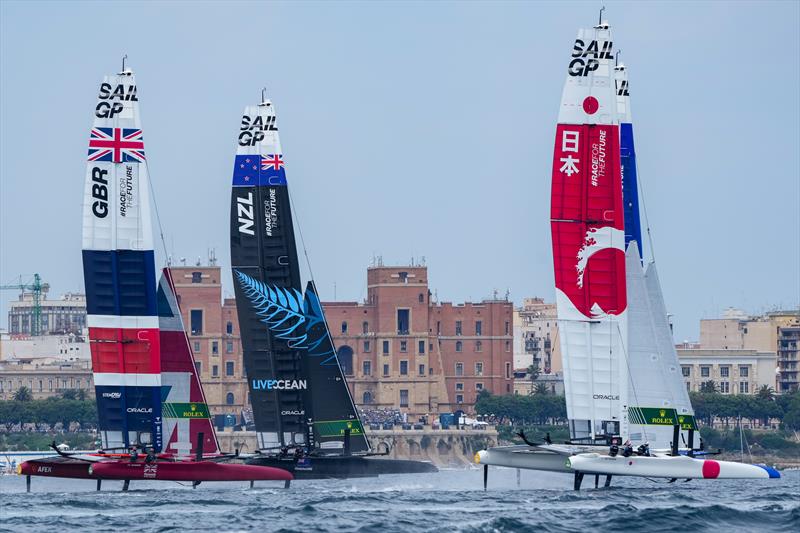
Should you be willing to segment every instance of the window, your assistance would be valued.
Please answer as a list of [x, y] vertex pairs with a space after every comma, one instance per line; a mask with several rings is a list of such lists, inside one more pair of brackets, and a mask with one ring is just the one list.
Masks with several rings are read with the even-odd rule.
[[202, 335], [203, 331], [203, 310], [190, 310], [190, 317], [191, 335]]
[[456, 341], [455, 347], [455, 351], [457, 352], [461, 352], [463, 347], [462, 341]]
[[217, 341], [212, 341], [211, 351], [212, 355], [219, 355], [219, 342]]
[[348, 325], [346, 321], [343, 321], [341, 324], [341, 333], [343, 334], [347, 334], [348, 329]]
[[234, 375], [234, 371], [235, 365], [233, 361], [227, 361], [225, 367], [226, 365], [226, 376], [232, 376]]
[[192, 272], [192, 278], [191, 282], [194, 283], [201, 283], [202, 281], [202, 273], [198, 271], [194, 271], [196, 272]]
[[[49, 391], [52, 391], [53, 389], [53, 381], [54, 380], [50, 379], [48, 381], [48, 387]], [[9, 380], [9, 387], [11, 387], [11, 383]]]
[[418, 353], [421, 355], [425, 353], [425, 341], [419, 341], [418, 344]]
[[463, 363], [458, 361], [455, 365], [455, 375], [458, 376], [463, 376]]
[[397, 333], [401, 335], [406, 335], [409, 333], [410, 323], [410, 309], [397, 309]]
[[370, 345], [370, 341], [363, 341], [363, 351], [366, 352], [370, 352], [371, 347]]
[[231, 354], [229, 353], [233, 353], [234, 349], [234, 346], [233, 341], [226, 341], [226, 353]]
[[464, 400], [463, 394], [457, 394], [456, 397], [456, 403], [459, 404], [463, 404]]
[[690, 392], [691, 390], [691, 384], [690, 382], [686, 382], [686, 386], [687, 392]]
[[510, 379], [511, 377], [511, 363], [507, 362], [505, 364], [505, 377], [506, 379]]
[[406, 389], [401, 389], [400, 392], [400, 407], [408, 407], [408, 390]]
[[710, 367], [706, 366], [701, 366], [701, 377], [709, 377], [710, 375]]
[[510, 352], [511, 345], [510, 341], [505, 341], [505, 352]]
[[196, 372], [199, 376], [201, 374], [202, 368], [202, 363], [199, 361], [195, 361], [195, 366]]
[[372, 401], [372, 393], [369, 391], [365, 391], [363, 394], [362, 399], [362, 403], [365, 404], [370, 404]]
[[418, 302], [420, 303], [424, 303], [424, 294], [422, 293], [420, 293], [418, 297]]
[[747, 366], [740, 366], [739, 369], [739, 373], [740, 377], [749, 377], [749, 367]]
[[226, 324], [226, 334], [231, 335], [233, 334], [233, 325], [231, 321], [228, 321]]
[[441, 322], [439, 321], [437, 321], [436, 326], [436, 331], [437, 335], [440, 335], [441, 333]]
[[219, 375], [219, 369], [218, 365], [212, 365], [212, 377], [218, 377]]
[[403, 375], [408, 375], [408, 361], [404, 360], [400, 361], [400, 374]]
[[687, 366], [681, 366], [683, 378], [684, 377], [690, 377], [691, 373], [691, 367]]
[[464, 389], [464, 383], [462, 382], [457, 382], [455, 385], [455, 390], [458, 391], [463, 391]]
[[482, 321], [478, 320], [475, 324], [475, 335], [477, 336], [481, 336], [482, 334]]
[[364, 321], [362, 324], [362, 334], [367, 334], [369, 330], [369, 325], [367, 321]]
[[232, 392], [228, 392], [226, 395], [226, 404], [229, 405], [233, 405], [235, 401], [235, 398], [233, 393]]
[[482, 341], [476, 341], [475, 346], [475, 351], [478, 352], [482, 352]]
[[388, 355], [389, 353], [389, 347], [390, 345], [388, 340], [384, 340], [382, 343], [383, 347], [383, 350], [382, 351], [384, 355]]
[[353, 375], [353, 349], [345, 345], [338, 348], [337, 355], [341, 369], [345, 375]]
[[482, 382], [477, 382], [476, 381], [475, 386], [476, 391], [480, 391], [483, 390], [484, 386]]
[[41, 392], [43, 391], [43, 380], [40, 379], [38, 382], [39, 388], [38, 386], [39, 392]]
[[509, 335], [510, 329], [510, 325], [509, 321], [505, 321], [504, 326], [504, 333], [505, 335]]
[[476, 362], [475, 365], [475, 375], [478, 376], [482, 376], [483, 374], [483, 362]]
[[424, 376], [425, 374], [425, 366], [424, 364], [420, 364], [418, 367], [418, 372], [419, 376]]
[[383, 367], [383, 376], [389, 376], [389, 366], [388, 364], [384, 364]]
[[742, 394], [747, 394], [749, 391], [749, 383], [745, 381], [739, 383], [739, 393]]
[[407, 341], [400, 341], [400, 352], [407, 352]]
[[720, 392], [724, 394], [726, 394], [730, 392], [729, 382], [725, 381], [721, 381], [723, 382], [720, 382]]
[[194, 341], [193, 344], [193, 349], [195, 353], [200, 353], [201, 349], [201, 343], [198, 341]]
[[371, 374], [371, 361], [363, 361], [362, 366], [362, 371], [364, 376], [370, 376]]
[[730, 367], [726, 366], [721, 366], [720, 369], [720, 377], [729, 377], [729, 373]]
[[462, 322], [460, 321], [456, 321], [455, 326], [455, 335], [459, 336], [462, 335]]

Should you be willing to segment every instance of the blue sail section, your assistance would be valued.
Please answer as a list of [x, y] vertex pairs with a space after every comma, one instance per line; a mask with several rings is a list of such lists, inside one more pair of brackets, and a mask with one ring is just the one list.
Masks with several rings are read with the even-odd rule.
[[633, 132], [631, 123], [621, 123], [620, 128], [620, 148], [624, 212], [625, 242], [626, 249], [631, 241], [636, 241], [641, 259], [642, 255], [641, 222], [640, 223], [637, 177], [636, 162]]

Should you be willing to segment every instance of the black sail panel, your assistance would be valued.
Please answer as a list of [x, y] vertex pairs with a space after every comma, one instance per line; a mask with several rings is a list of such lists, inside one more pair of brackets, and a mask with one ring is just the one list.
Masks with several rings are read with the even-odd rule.
[[351, 452], [369, 451], [369, 445], [349, 390], [345, 377], [338, 360], [336, 352], [318, 296], [313, 282], [309, 282], [306, 289], [304, 306], [305, 310], [307, 335], [308, 376], [312, 389], [310, 397], [310, 410], [313, 415], [307, 418], [313, 430], [313, 437], [317, 447], [327, 442], [343, 442], [349, 430], [349, 448]]
[[302, 353], [305, 328], [302, 311], [301, 282], [282, 153], [272, 105], [268, 102], [245, 108], [239, 133], [237, 153], [234, 165], [230, 221], [232, 270], [244, 359], [259, 446], [263, 449], [295, 444], [306, 444], [306, 430], [304, 396], [307, 391], [307, 382], [302, 378], [305, 359]]

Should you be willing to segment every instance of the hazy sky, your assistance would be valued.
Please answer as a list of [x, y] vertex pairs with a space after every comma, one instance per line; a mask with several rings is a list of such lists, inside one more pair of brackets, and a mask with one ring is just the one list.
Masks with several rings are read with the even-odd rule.
[[[375, 254], [394, 265], [424, 256], [439, 300], [462, 301], [509, 289], [516, 303], [526, 296], [554, 297], [549, 220], [550, 171], [556, 119], [567, 62], [578, 27], [595, 24], [600, 2], [274, 3], [248, 2], [12, 2], [0, 1], [0, 210], [0, 284], [39, 272], [55, 294], [82, 289], [81, 208], [87, 141], [99, 82], [104, 74], [118, 72], [123, 53], [136, 73], [150, 171], [170, 253], [193, 262], [213, 248], [227, 270], [229, 194], [236, 135], [243, 106], [258, 102], [263, 85], [275, 103], [292, 195], [323, 299], [337, 299], [360, 300], [366, 296], [366, 268]], [[798, 305], [800, 298], [800, 54], [798, 2], [605, 2], [606, 14], [629, 70], [639, 169], [666, 301], [675, 322], [676, 340], [697, 338], [699, 318], [716, 316], [729, 305], [755, 312]], [[7, 303], [16, 294], [3, 292], [0, 323], [6, 324]]]

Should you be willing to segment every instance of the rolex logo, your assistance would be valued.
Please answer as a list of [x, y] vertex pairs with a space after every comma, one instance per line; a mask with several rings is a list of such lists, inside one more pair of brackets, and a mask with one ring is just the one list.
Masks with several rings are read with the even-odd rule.
[[663, 409], [662, 408], [659, 412], [659, 416], [662, 417], [664, 417], [666, 413], [667, 412]]

